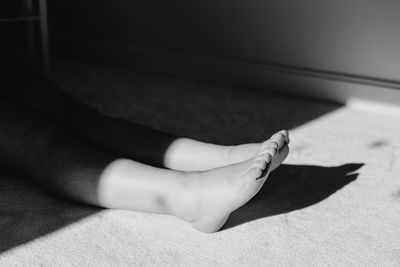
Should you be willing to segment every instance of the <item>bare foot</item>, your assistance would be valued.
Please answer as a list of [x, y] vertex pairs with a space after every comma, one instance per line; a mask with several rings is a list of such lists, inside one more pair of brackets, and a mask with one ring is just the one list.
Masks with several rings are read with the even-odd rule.
[[[170, 145], [164, 157], [164, 162], [165, 166], [173, 170], [188, 171], [204, 171], [241, 162], [252, 158], [265, 143], [252, 143], [233, 146], [225, 146], [205, 143], [185, 138], [179, 138]], [[282, 130], [274, 135], [271, 139], [284, 139], [286, 143], [289, 143], [289, 135], [286, 130]]]
[[278, 167], [288, 155], [289, 149], [287, 145], [289, 141], [286, 131], [281, 131], [260, 145], [257, 153], [251, 159], [224, 167], [213, 169], [209, 171], [190, 173], [188, 183], [185, 201], [183, 201], [179, 210], [175, 215], [187, 221], [193, 226], [199, 230], [205, 232], [214, 232], [219, 230], [225, 223], [231, 213], [249, 201], [260, 189], [271, 171]]
[[[241, 162], [245, 160], [247, 160], [253, 157], [264, 143], [251, 143], [247, 144], [229, 146], [225, 147], [225, 153], [224, 151], [225, 156], [224, 160], [230, 164]], [[277, 141], [281, 141], [275, 139], [283, 139], [288, 145], [290, 141], [290, 140], [288, 131], [284, 130], [282, 130], [272, 136], [270, 140]]]

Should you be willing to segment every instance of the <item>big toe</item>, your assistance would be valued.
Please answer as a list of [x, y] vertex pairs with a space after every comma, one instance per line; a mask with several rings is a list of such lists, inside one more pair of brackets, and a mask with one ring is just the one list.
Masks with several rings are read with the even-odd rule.
[[286, 130], [282, 130], [276, 133], [270, 138], [271, 142], [275, 142], [277, 144], [278, 148], [278, 149], [282, 149], [284, 145], [289, 143], [289, 134]]

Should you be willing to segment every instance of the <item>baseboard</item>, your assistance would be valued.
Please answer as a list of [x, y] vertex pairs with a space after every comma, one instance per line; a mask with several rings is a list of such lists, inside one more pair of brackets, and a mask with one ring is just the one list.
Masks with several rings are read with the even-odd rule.
[[374, 78], [355, 76], [342, 73], [333, 73], [316, 70], [250, 62], [238, 60], [186, 53], [162, 49], [111, 42], [65, 38], [60, 38], [59, 42], [64, 43], [63, 47], [69, 47], [62, 54], [69, 50], [70, 56], [94, 62], [131, 67], [144, 71], [183, 76], [188, 78], [231, 85], [246, 88], [256, 88], [264, 90], [271, 90], [327, 100], [363, 108], [373, 109], [380, 112], [400, 114], [400, 83], [396, 81], [390, 81]]

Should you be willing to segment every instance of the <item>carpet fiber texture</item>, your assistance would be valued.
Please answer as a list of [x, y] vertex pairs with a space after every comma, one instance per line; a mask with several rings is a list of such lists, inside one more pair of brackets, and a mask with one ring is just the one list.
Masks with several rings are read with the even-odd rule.
[[156, 128], [206, 141], [227, 144], [261, 141], [276, 131], [285, 128], [291, 133], [290, 155], [282, 166], [271, 175], [258, 195], [247, 204], [233, 213], [223, 230], [213, 234], [203, 234], [184, 222], [172, 216], [117, 210], [105, 210], [59, 199], [47, 193], [28, 181], [0, 174], [0, 266], [262, 266], [400, 266], [400, 117], [382, 115], [327, 103], [258, 91], [230, 88], [168, 77], [145, 74], [123, 69], [71, 62], [61, 62], [55, 67], [54, 78], [65, 91], [109, 115], [145, 124]]

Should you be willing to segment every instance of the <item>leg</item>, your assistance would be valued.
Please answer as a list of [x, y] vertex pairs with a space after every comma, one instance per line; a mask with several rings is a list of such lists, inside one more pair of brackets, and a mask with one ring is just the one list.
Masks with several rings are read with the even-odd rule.
[[167, 193], [174, 190], [182, 173], [159, 169], [125, 159], [121, 159], [111, 154], [103, 152], [82, 144], [71, 137], [55, 124], [50, 121], [17, 108], [0, 102], [0, 163], [2, 168], [12, 172], [18, 172], [25, 177], [30, 178], [50, 191], [62, 195], [67, 198], [98, 206], [112, 208], [122, 208], [162, 213], [169, 213], [165, 206], [160, 205], [155, 199], [170, 198]]
[[53, 82], [40, 76], [33, 76], [29, 85], [16, 96], [14, 100], [43, 114], [63, 122], [76, 134], [92, 145], [104, 150], [129, 158], [157, 166], [186, 171], [199, 170], [206, 170], [239, 162], [253, 157], [261, 145], [260, 143], [248, 144], [236, 146], [224, 146], [206, 143], [187, 138], [183, 138], [137, 124], [118, 119], [107, 117], [69, 96], [57, 88]]
[[118, 158], [114, 156], [83, 145], [66, 135], [60, 128], [49, 122], [12, 107], [1, 104], [0, 109], [0, 162], [11, 169], [24, 170], [26, 175], [50, 191], [78, 201], [103, 207], [168, 214], [174, 215], [188, 222], [200, 231], [211, 232], [216, 231], [224, 224], [231, 212], [248, 202], [259, 190], [265, 181], [270, 171], [281, 163], [288, 153], [288, 148], [284, 145], [285, 141], [280, 134], [276, 134], [269, 140], [265, 142], [254, 158], [240, 163], [203, 172], [184, 172], [161, 169], [142, 164], [128, 159]]

